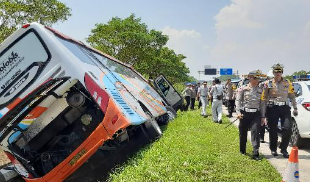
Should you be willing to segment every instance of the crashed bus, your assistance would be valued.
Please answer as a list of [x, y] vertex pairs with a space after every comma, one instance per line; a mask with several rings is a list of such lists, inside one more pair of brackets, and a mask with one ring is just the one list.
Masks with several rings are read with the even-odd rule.
[[1, 43], [0, 50], [0, 138], [1, 146], [19, 174], [27, 181], [41, 182], [46, 181], [63, 181], [75, 171], [100, 148], [106, 148], [118, 146], [126, 141], [137, 132], [142, 132], [146, 138], [152, 140], [161, 136], [162, 132], [156, 121], [168, 120], [165, 102], [160, 96], [147, 82], [143, 77], [130, 66], [123, 63], [110, 56], [83, 44], [48, 27], [35, 23], [25, 25]]

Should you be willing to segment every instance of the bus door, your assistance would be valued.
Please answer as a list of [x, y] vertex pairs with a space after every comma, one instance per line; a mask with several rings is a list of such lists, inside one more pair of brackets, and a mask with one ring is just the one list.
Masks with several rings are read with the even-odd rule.
[[168, 103], [171, 106], [176, 109], [181, 102], [182, 104], [182, 98], [180, 95], [168, 80], [162, 75], [161, 75], [157, 77], [154, 82], [155, 87], [157, 88], [160, 93]]

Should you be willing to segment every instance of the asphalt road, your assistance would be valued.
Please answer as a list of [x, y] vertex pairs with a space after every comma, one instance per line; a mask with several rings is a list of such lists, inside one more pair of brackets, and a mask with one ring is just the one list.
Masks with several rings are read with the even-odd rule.
[[[271, 152], [269, 148], [269, 134], [267, 130], [265, 134], [265, 139], [266, 143], [261, 143], [260, 149], [260, 153], [277, 169], [279, 173], [283, 176], [288, 162], [288, 159], [284, 158], [283, 157], [278, 148], [278, 150], [279, 156], [275, 157], [271, 154]], [[298, 149], [299, 166], [299, 170], [300, 182], [309, 182], [310, 180], [310, 138], [309, 141], [305, 147], [301, 149]], [[229, 119], [233, 122], [236, 118], [236, 113], [234, 113], [232, 118]], [[224, 114], [228, 114], [227, 110], [223, 105], [223, 112]], [[239, 122], [237, 120], [233, 125], [238, 126]], [[249, 131], [248, 138], [248, 142], [250, 142], [250, 138], [251, 136]], [[289, 146], [287, 151], [290, 153], [291, 151], [291, 146]], [[280, 137], [279, 140], [280, 142]]]

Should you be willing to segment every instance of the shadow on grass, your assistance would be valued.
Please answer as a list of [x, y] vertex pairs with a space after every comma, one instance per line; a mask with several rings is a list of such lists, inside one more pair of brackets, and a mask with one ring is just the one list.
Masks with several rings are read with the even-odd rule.
[[[84, 182], [92, 182], [107, 181], [110, 173], [116, 168], [123, 165], [124, 163], [128, 162], [130, 158], [134, 157], [137, 153], [137, 152], [141, 150], [146, 149], [150, 146], [151, 142], [146, 139], [142, 132], [138, 132], [137, 134], [131, 137], [129, 142], [120, 147], [119, 149], [111, 151], [105, 151], [99, 150], [85, 163], [66, 180], [66, 182], [77, 182], [75, 181]], [[164, 133], [167, 129], [167, 125], [162, 125], [161, 128]]]

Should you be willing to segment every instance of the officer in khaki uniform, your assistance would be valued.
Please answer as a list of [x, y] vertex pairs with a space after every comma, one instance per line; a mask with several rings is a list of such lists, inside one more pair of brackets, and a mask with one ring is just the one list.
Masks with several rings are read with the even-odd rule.
[[259, 70], [253, 71], [249, 73], [248, 77], [250, 81], [249, 84], [245, 85], [238, 89], [236, 97], [236, 106], [237, 118], [240, 119], [239, 127], [240, 147], [240, 153], [245, 154], [246, 150], [246, 146], [248, 129], [251, 128], [251, 140], [253, 147], [253, 159], [258, 160], [260, 159], [259, 156], [260, 139], [259, 132], [262, 120], [261, 119], [261, 112], [260, 112], [263, 107], [263, 101], [261, 100], [261, 96], [263, 91], [263, 87], [259, 87], [259, 79], [261, 74]]
[[[292, 84], [289, 80], [285, 80], [282, 76], [284, 66], [280, 64], [276, 64], [272, 66], [274, 78], [266, 81], [264, 85], [264, 89], [262, 98], [264, 101], [264, 108], [262, 113], [262, 117], [267, 117], [266, 123], [268, 122], [270, 129], [269, 134], [271, 155], [278, 156], [277, 149], [277, 145], [278, 137], [277, 130], [278, 120], [281, 119], [282, 133], [282, 139], [281, 143], [279, 147], [281, 152], [285, 158], [289, 157], [287, 150], [292, 131], [292, 122], [290, 109], [288, 101], [289, 98], [294, 109], [293, 114], [298, 116], [297, 106], [295, 98], [294, 91]], [[267, 111], [267, 116], [265, 114]]]

